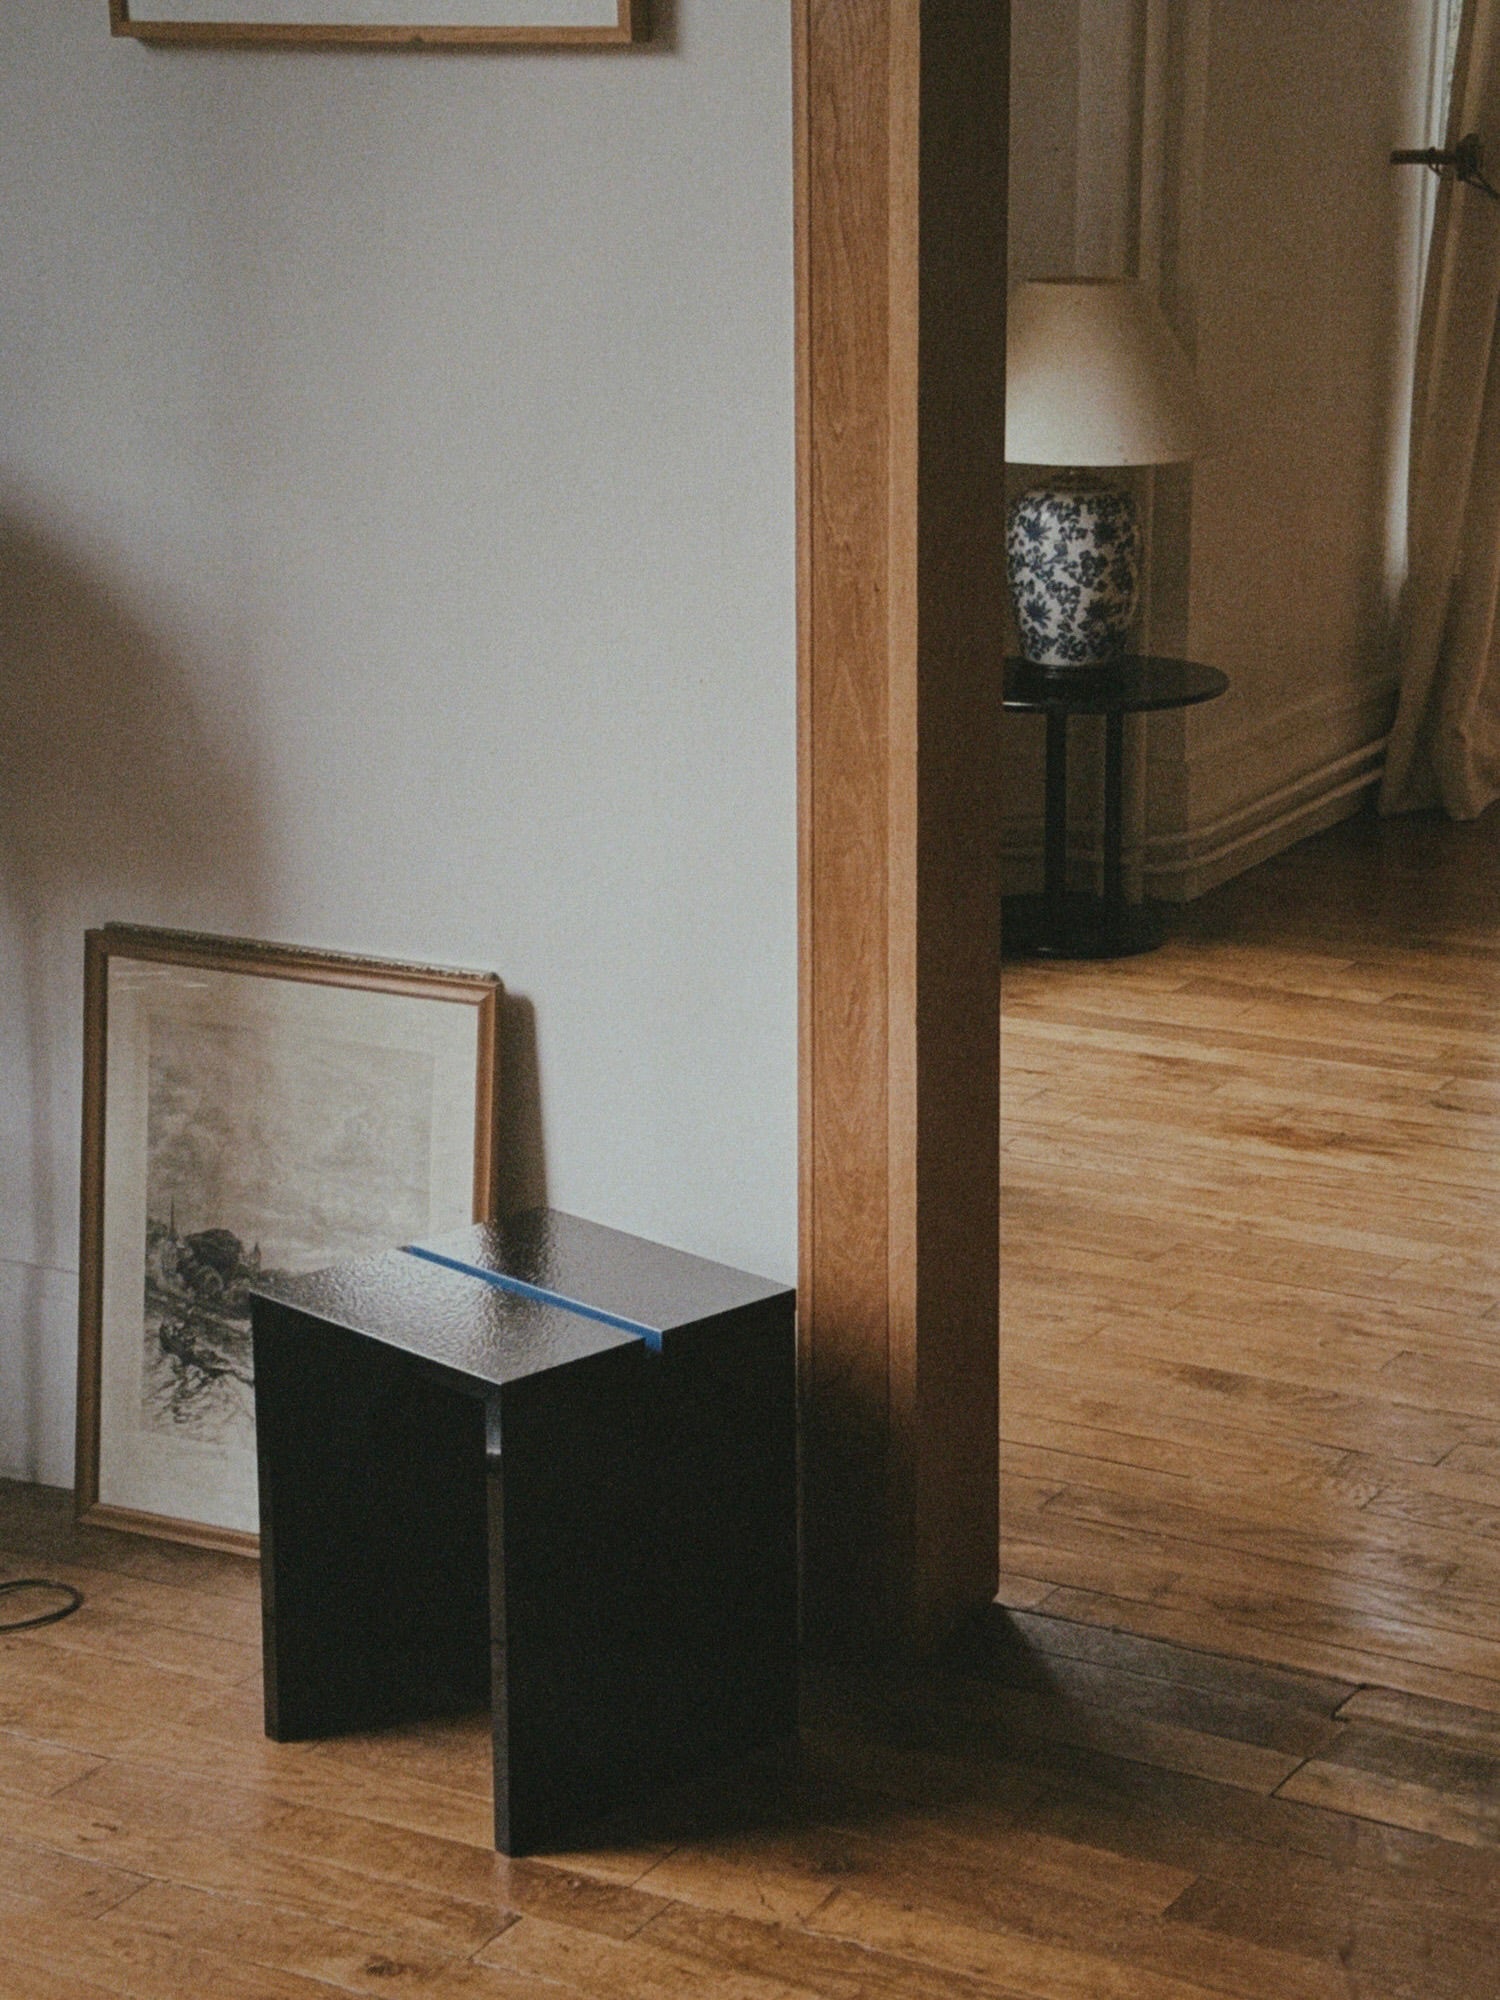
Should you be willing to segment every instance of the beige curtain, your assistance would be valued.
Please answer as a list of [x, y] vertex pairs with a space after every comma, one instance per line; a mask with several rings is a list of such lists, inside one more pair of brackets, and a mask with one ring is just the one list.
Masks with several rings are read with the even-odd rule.
[[[1473, 818], [1500, 794], [1500, 202], [1445, 175], [1438, 198], [1422, 306], [1413, 411], [1408, 574], [1398, 621], [1400, 696], [1379, 805], [1387, 813], [1439, 806], [1456, 819]], [[1473, 130], [1483, 137], [1486, 175], [1500, 184], [1500, 0], [1466, 0], [1458, 44], [1447, 143]]]

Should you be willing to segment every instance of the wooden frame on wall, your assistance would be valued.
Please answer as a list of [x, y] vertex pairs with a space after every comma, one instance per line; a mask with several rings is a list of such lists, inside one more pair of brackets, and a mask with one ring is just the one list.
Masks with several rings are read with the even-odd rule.
[[500, 983], [495, 977], [239, 940], [114, 925], [87, 933], [76, 1497], [80, 1519], [248, 1553], [258, 1542], [248, 1290], [258, 1275], [311, 1269], [491, 1217], [495, 1205]]
[[508, 46], [617, 46], [649, 40], [649, 0], [399, 0], [204, 0], [110, 0], [111, 33], [165, 46], [489, 48]]

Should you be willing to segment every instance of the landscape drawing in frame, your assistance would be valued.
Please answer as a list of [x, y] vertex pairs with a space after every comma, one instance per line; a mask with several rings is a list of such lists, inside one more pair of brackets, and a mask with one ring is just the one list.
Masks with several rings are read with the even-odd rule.
[[648, 0], [109, 0], [112, 33], [159, 44], [321, 46], [340, 45], [473, 48], [505, 45], [622, 45], [649, 39]]
[[305, 1272], [491, 1218], [495, 1202], [500, 982], [494, 977], [231, 939], [114, 925], [87, 933], [76, 1498], [80, 1519], [252, 1553], [259, 1534], [249, 1291], [259, 1277]]

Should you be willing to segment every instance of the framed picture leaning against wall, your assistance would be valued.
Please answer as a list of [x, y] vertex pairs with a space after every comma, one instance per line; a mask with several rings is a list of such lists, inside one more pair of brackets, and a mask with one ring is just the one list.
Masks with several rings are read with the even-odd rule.
[[249, 1289], [260, 1274], [302, 1272], [489, 1218], [494, 1206], [500, 981], [492, 977], [255, 942], [114, 925], [87, 934], [76, 1494], [81, 1519], [250, 1552], [258, 1531]]

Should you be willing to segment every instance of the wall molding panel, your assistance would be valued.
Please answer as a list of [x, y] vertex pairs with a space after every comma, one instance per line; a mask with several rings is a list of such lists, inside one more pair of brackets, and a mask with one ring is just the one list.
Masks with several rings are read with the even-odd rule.
[[1149, 894], [1168, 900], [1189, 900], [1358, 811], [1383, 774], [1386, 735], [1381, 736], [1243, 806], [1179, 835], [1147, 839], [1143, 877]]

